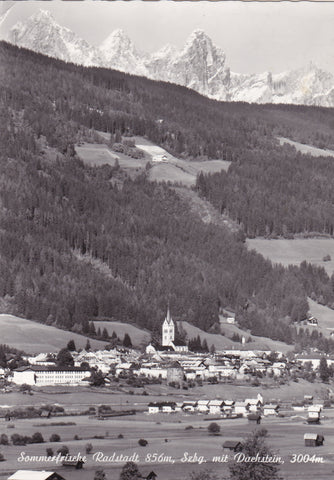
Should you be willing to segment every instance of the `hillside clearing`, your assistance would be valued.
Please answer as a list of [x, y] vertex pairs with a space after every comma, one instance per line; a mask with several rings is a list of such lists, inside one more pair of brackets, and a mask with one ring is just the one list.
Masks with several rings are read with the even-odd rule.
[[[201, 171], [205, 173], [213, 173], [228, 169], [230, 162], [222, 160], [194, 161], [188, 161], [180, 159], [172, 155], [164, 149], [142, 137], [133, 137], [136, 147], [144, 153], [144, 158], [136, 159], [118, 152], [114, 152], [104, 143], [98, 144], [85, 142], [75, 147], [77, 153], [84, 163], [91, 166], [99, 166], [106, 165], [115, 166], [116, 159], [121, 168], [125, 169], [130, 175], [145, 169], [147, 162], [151, 162], [151, 166], [148, 176], [151, 181], [177, 183], [189, 187], [195, 185], [197, 174]], [[107, 140], [109, 135], [103, 132], [98, 132], [102, 141]], [[164, 156], [165, 161], [155, 161]]]
[[188, 338], [193, 338], [199, 335], [201, 339], [201, 341], [206, 340], [209, 348], [214, 345], [216, 350], [232, 349], [239, 350], [277, 350], [282, 352], [286, 352], [293, 349], [293, 346], [277, 341], [272, 340], [268, 338], [252, 336], [248, 333], [233, 325], [223, 325], [222, 329], [228, 336], [232, 336], [234, 332], [245, 336], [246, 340], [251, 337], [254, 341], [242, 345], [240, 342], [236, 342], [224, 335], [208, 333], [184, 321], [179, 322], [184, 330], [186, 331]]
[[125, 333], [128, 333], [131, 339], [133, 346], [138, 347], [143, 345], [147, 345], [151, 339], [151, 335], [148, 331], [127, 323], [123, 323], [115, 321], [93, 321], [96, 329], [101, 328], [101, 332], [105, 327], [110, 337], [111, 337], [113, 332], [115, 332], [119, 339], [123, 340]]
[[332, 150], [323, 149], [309, 145], [308, 145], [293, 141], [287, 138], [283, 137], [278, 137], [278, 139], [280, 143], [280, 145], [288, 144], [296, 148], [296, 150], [304, 154], [310, 154], [311, 156], [318, 157], [322, 156], [329, 157], [334, 157], [334, 151]]
[[318, 326], [314, 326], [307, 325], [307, 327], [311, 331], [314, 329], [321, 331], [324, 336], [329, 336], [332, 331], [334, 331], [334, 310], [333, 310], [326, 306], [321, 305], [312, 300], [313, 299], [308, 298], [309, 310], [312, 315], [318, 320]]
[[[33, 321], [6, 314], [0, 314], [1, 343], [23, 351], [30, 354], [44, 352], [58, 352], [61, 348], [66, 347], [69, 340], [73, 339], [77, 348], [84, 348], [88, 337], [68, 331], [61, 330], [55, 327], [41, 324]], [[107, 344], [105, 342], [89, 339], [92, 349], [102, 348]]]
[[[246, 244], [250, 249], [254, 249], [265, 257], [269, 259], [274, 263], [278, 263], [285, 266], [292, 265], [299, 265], [301, 262], [306, 261], [315, 265], [323, 267], [330, 276], [334, 270], [334, 239], [328, 238], [288, 239], [284, 239], [270, 240], [262, 238], [246, 239]], [[326, 255], [330, 255], [331, 261], [322, 261]]]

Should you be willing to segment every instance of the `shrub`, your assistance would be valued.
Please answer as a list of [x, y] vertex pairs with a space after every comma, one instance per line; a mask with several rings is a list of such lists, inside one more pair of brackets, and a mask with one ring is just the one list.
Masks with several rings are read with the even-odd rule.
[[214, 423], [210, 423], [210, 425], [208, 427], [208, 432], [211, 434], [218, 434], [220, 431], [220, 427], [217, 423], [213, 422]]
[[1, 434], [0, 440], [0, 444], [3, 445], [8, 445], [9, 443], [8, 436], [5, 434]]
[[185, 430], [190, 430], [194, 428], [192, 425], [189, 425], [185, 427]]
[[92, 452], [93, 448], [92, 444], [91, 443], [87, 443], [85, 447], [86, 454], [90, 454]]
[[30, 443], [44, 443], [44, 439], [41, 433], [39, 432], [37, 432], [32, 435], [32, 442]]
[[57, 451], [57, 453], [62, 454], [60, 455], [65, 456], [69, 453], [69, 449], [66, 445], [62, 445]]
[[26, 384], [22, 384], [19, 389], [20, 392], [30, 392], [32, 388], [30, 385]]
[[123, 434], [119, 434], [118, 437], [118, 439], [123, 439], [124, 438]]
[[11, 436], [11, 440], [13, 445], [25, 445], [26, 443], [25, 438], [22, 436], [16, 433]]
[[53, 449], [49, 447], [45, 449], [47, 450], [46, 451], [47, 457], [53, 457], [54, 455]]
[[0, 453], [0, 462], [6, 461], [5, 460], [5, 459], [2, 453]]
[[60, 435], [59, 435], [55, 433], [51, 435], [49, 439], [50, 442], [57, 442], [61, 441]]
[[139, 439], [138, 444], [141, 446], [145, 447], [148, 443], [148, 441], [144, 439]]
[[74, 440], [79, 440], [80, 438], [77, 434], [74, 436]]

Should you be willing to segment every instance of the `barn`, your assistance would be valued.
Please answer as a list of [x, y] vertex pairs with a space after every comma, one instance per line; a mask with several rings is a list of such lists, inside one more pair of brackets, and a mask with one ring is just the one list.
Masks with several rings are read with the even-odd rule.
[[305, 446], [322, 446], [324, 442], [324, 437], [325, 436], [314, 433], [306, 433], [304, 436], [304, 440]]
[[227, 449], [232, 451], [237, 452], [241, 450], [242, 446], [241, 442], [237, 440], [226, 440], [223, 445], [223, 449]]
[[253, 413], [248, 415], [248, 421], [249, 423], [253, 423], [260, 424], [261, 422], [261, 415], [256, 413]]

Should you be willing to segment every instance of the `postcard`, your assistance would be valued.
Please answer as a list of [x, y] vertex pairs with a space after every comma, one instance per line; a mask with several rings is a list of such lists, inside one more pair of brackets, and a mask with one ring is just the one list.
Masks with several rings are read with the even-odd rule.
[[0, 1], [0, 480], [260, 480], [331, 479], [334, 471], [334, 59], [334, 2], [174, 1], [30, 1]]

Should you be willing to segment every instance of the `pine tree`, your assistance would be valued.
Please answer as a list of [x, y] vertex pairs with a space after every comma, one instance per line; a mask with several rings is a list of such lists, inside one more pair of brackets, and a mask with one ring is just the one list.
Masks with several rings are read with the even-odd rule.
[[130, 337], [128, 333], [125, 333], [123, 341], [123, 346], [127, 348], [132, 348], [132, 342]]

